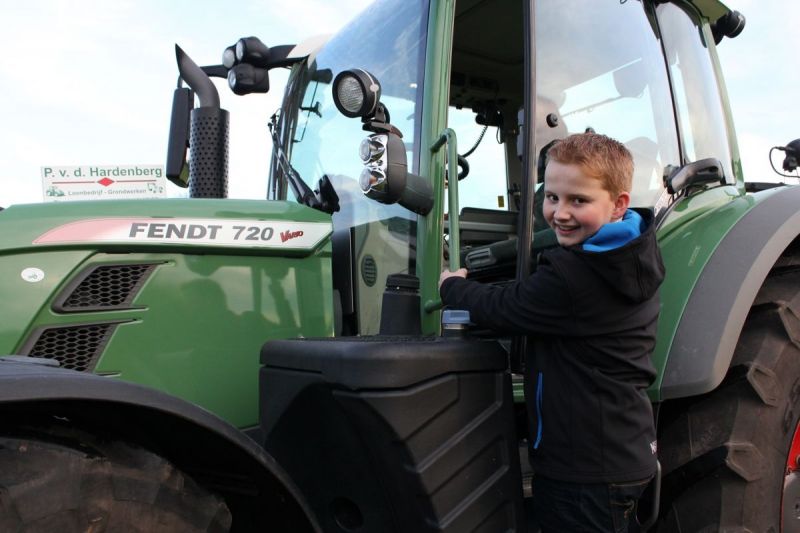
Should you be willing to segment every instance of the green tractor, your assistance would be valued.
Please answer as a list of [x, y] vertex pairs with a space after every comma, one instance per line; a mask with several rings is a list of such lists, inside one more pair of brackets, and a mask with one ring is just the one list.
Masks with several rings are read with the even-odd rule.
[[[441, 268], [468, 267], [473, 280], [501, 284], [529, 274], [553, 239], [540, 214], [539, 182], [551, 143], [571, 133], [594, 131], [623, 141], [636, 159], [632, 205], [654, 210], [666, 272], [654, 364], [660, 373], [649, 392], [656, 416], [661, 473], [642, 503], [639, 520], [654, 531], [796, 531], [800, 525], [800, 432], [800, 187], [745, 181], [715, 46], [741, 32], [745, 19], [716, 0], [530, 0], [387, 0], [373, 4], [328, 41], [270, 48], [250, 36], [225, 49], [222, 65], [202, 67], [177, 48], [180, 79], [173, 103], [167, 175], [190, 190], [191, 198], [15, 205], [0, 211], [0, 289], [3, 293], [1, 338], [0, 386], [0, 531], [525, 531], [530, 472], [525, 463], [526, 430], [520, 359], [526, 340], [474, 329], [455, 309], [442, 311], [436, 286]], [[273, 151], [267, 200], [227, 200], [227, 115], [211, 77], [224, 77], [239, 96], [268, 92], [270, 69], [290, 68], [282, 107], [268, 122]], [[783, 169], [796, 169], [800, 145], [789, 143]]]

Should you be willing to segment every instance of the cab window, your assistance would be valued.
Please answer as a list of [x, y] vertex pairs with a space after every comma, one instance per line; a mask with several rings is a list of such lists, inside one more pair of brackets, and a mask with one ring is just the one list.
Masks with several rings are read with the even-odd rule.
[[536, 5], [536, 97], [535, 136], [538, 155], [554, 139], [570, 134], [591, 131], [607, 135], [624, 143], [634, 156], [635, 167], [632, 206], [654, 206], [663, 193], [663, 169], [668, 164], [677, 164], [679, 160], [676, 129], [667, 75], [656, 31], [642, 3], [633, 1], [617, 2], [541, 0]]
[[711, 37], [701, 26], [693, 14], [675, 5], [667, 4], [658, 7], [657, 12], [676, 101], [685, 163], [711, 157], [720, 159], [726, 177], [733, 178], [732, 160], [726, 127], [726, 121], [719, 94], [719, 84], [713, 67], [710, 49], [704, 45]]

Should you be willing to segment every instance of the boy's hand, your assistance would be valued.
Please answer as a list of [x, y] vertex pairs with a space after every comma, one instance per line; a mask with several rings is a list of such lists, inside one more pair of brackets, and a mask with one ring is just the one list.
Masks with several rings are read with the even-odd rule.
[[442, 283], [447, 279], [455, 276], [465, 278], [467, 277], [468, 271], [466, 268], [461, 268], [454, 272], [446, 270], [441, 273], [439, 281], [439, 288], [441, 288]]

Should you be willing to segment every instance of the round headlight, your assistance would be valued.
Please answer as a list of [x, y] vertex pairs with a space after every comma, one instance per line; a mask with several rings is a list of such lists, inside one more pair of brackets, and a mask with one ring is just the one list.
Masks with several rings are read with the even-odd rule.
[[341, 113], [350, 118], [361, 117], [368, 117], [374, 114], [380, 97], [380, 85], [372, 75], [365, 71], [358, 69], [351, 69], [339, 73], [334, 80], [333, 87], [333, 95], [334, 103]]
[[364, 104], [365, 95], [361, 86], [355, 78], [349, 77], [342, 80], [340, 84], [336, 87], [336, 93], [337, 101], [341, 106], [345, 114], [350, 114], [354, 116], [358, 116]]
[[236, 64], [236, 59], [235, 46], [229, 46], [224, 50], [222, 58], [222, 65], [229, 69]]
[[386, 153], [386, 135], [371, 135], [363, 140], [359, 148], [359, 153], [360, 157], [364, 163], [367, 163], [375, 161], [381, 158]]
[[269, 68], [270, 50], [265, 44], [256, 37], [245, 37], [238, 40], [235, 46], [235, 55], [238, 63], [248, 63], [256, 67], [265, 68]]
[[245, 45], [244, 39], [240, 39], [235, 46], [235, 57], [237, 61], [241, 62], [244, 56], [246, 50]]
[[359, 178], [359, 184], [363, 192], [366, 193], [375, 187], [381, 185], [385, 180], [385, 174], [382, 170], [375, 168], [365, 167], [362, 172]]

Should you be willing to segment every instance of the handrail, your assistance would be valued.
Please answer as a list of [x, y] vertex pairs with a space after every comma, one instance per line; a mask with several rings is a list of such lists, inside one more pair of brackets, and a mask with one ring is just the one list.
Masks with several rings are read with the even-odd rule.
[[[449, 271], [454, 272], [460, 268], [460, 232], [458, 212], [458, 162], [457, 139], [455, 131], [446, 127], [431, 147], [431, 152], [436, 154], [446, 143], [447, 147], [447, 164], [448, 210], [449, 260]], [[430, 313], [441, 308], [443, 304], [439, 298], [425, 302], [424, 308], [426, 312]]]
[[448, 193], [448, 207], [449, 257], [449, 269], [452, 273], [460, 268], [460, 245], [458, 187], [458, 169], [457, 165], [458, 157], [456, 132], [450, 128], [445, 128], [440, 136], [430, 149], [434, 153], [438, 152], [447, 143], [447, 155], [448, 177], [447, 181]]

